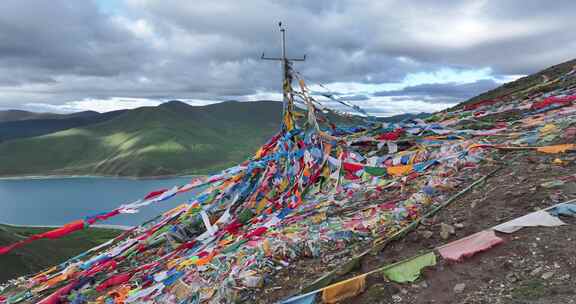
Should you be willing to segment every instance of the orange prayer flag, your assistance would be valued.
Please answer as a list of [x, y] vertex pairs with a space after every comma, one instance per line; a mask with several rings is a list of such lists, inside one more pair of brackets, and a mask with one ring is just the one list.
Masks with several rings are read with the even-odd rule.
[[60, 275], [54, 277], [45, 282], [46, 285], [50, 287], [51, 287], [67, 279], [68, 277], [68, 276], [64, 274], [60, 274]]
[[400, 165], [402, 166], [397, 166], [387, 167], [387, 170], [388, 174], [398, 176], [405, 175], [411, 172], [413, 168], [413, 166], [411, 165]]
[[212, 251], [210, 254], [204, 257], [199, 259], [195, 264], [198, 266], [201, 266], [206, 264], [210, 262], [216, 254], [216, 251]]

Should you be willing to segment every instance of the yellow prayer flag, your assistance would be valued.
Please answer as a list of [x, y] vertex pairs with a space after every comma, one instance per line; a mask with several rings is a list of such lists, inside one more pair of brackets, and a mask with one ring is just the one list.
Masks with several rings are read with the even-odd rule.
[[362, 275], [357, 277], [340, 282], [330, 286], [323, 290], [322, 297], [322, 301], [325, 303], [337, 303], [345, 299], [355, 296], [359, 294], [364, 291], [365, 285], [365, 281], [366, 275]]

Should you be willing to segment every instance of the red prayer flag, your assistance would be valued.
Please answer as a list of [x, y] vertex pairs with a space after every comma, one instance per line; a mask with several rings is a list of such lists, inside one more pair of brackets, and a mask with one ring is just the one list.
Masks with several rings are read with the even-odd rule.
[[39, 304], [58, 304], [63, 303], [62, 298], [69, 294], [70, 292], [73, 288], [76, 283], [77, 282], [73, 282], [66, 285], [50, 295], [46, 298], [42, 300]]
[[162, 190], [153, 191], [147, 194], [144, 199], [145, 200], [152, 198], [153, 198], [160, 195], [168, 190], [169, 189], [160, 189]]
[[79, 220], [66, 224], [61, 227], [38, 235], [38, 238], [44, 238], [55, 239], [60, 238], [73, 232], [76, 231], [84, 229], [84, 221], [83, 220]]
[[263, 227], [259, 227], [252, 231], [248, 233], [247, 233], [245, 237], [248, 238], [260, 236], [265, 233], [268, 229], [269, 228]]
[[349, 163], [345, 162], [343, 163], [343, 167], [346, 171], [355, 172], [361, 170], [364, 168], [364, 165], [356, 163]]
[[132, 273], [123, 273], [112, 276], [105, 281], [98, 285], [96, 288], [97, 291], [101, 292], [108, 288], [123, 284], [129, 281], [132, 276]]

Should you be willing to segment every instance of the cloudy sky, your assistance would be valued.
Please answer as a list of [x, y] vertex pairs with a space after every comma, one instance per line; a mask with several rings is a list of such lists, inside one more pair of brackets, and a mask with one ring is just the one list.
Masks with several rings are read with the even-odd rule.
[[439, 110], [518, 77], [576, 57], [576, 0], [543, 1], [525, 0], [416, 1], [362, 0], [214, 0], [208, 1], [186, 0], [0, 0], [0, 109], [22, 109], [40, 111], [110, 110], [156, 104], [176, 98], [198, 105], [233, 99], [243, 101], [278, 98], [280, 71], [277, 63], [258, 60], [263, 51], [271, 57], [279, 54], [278, 20], [288, 26], [288, 54], [296, 57], [307, 53], [307, 61], [294, 67], [307, 78], [314, 91], [334, 93], [378, 115]]

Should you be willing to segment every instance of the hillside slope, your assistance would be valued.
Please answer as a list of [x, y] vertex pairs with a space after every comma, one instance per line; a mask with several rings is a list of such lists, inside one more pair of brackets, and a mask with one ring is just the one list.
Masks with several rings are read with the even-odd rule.
[[[24, 248], [16, 253], [10, 253], [0, 258], [0, 283], [7, 280], [23, 274], [36, 272], [53, 265], [63, 262], [69, 257], [80, 253], [108, 240], [118, 235], [122, 231], [118, 230], [95, 228], [90, 228], [86, 230], [70, 236], [57, 240], [45, 240], [34, 243], [30, 247]], [[31, 235], [47, 231], [50, 228], [22, 227], [10, 226], [0, 224], [0, 245], [8, 244], [22, 239]]]
[[30, 116], [30, 118], [4, 121], [0, 120], [0, 142], [21, 138], [31, 137], [43, 135], [72, 128], [85, 126], [102, 122], [113, 118], [125, 112], [124, 110], [101, 113], [88, 111], [65, 115], [55, 114], [43, 113], [39, 113], [39, 116]]
[[553, 81], [547, 83], [544, 79], [558, 79], [558, 77], [567, 73], [574, 69], [576, 66], [576, 58], [562, 63], [552, 66], [533, 74], [526, 76], [505, 84], [492, 90], [483, 93], [471, 98], [463, 103], [458, 104], [455, 108], [459, 108], [469, 104], [484, 100], [508, 98], [513, 95], [523, 95], [525, 90], [531, 89], [533, 94], [539, 88], [541, 92], [545, 92], [568, 86], [569, 84], [563, 82]]
[[36, 137], [12, 140], [8, 142], [0, 143], [0, 176], [41, 175], [65, 175], [82, 174], [130, 176], [154, 176], [193, 173], [203, 173], [228, 166], [248, 157], [278, 129], [280, 120], [281, 104], [276, 102], [227, 102], [201, 107], [194, 107], [178, 101], [173, 101], [154, 107], [144, 107], [128, 111], [104, 122], [66, 130]]

